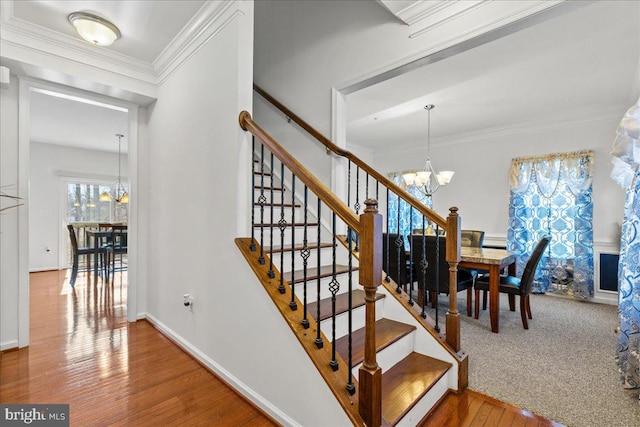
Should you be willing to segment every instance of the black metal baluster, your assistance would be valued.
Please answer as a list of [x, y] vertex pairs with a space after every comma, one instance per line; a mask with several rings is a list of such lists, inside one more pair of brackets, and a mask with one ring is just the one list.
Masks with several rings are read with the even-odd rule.
[[365, 192], [366, 195], [365, 200], [368, 199], [369, 199], [369, 175], [370, 174], [366, 173], [366, 177]]
[[274, 217], [274, 175], [274, 156], [271, 152], [270, 157], [271, 184], [270, 187], [270, 245], [269, 254], [270, 258], [268, 276], [269, 278], [274, 279], [275, 275], [273, 268], [273, 239]]
[[[303, 243], [303, 247], [301, 251], [301, 256], [303, 260], [303, 319], [301, 323], [304, 328], [308, 329], [310, 325], [307, 314], [307, 267], [308, 259], [310, 256], [310, 250], [308, 246], [307, 230], [308, 226], [308, 188], [305, 184], [304, 191], [304, 222]], [[318, 247], [320, 247], [320, 242], [318, 242]]]
[[323, 348], [323, 340], [321, 336], [321, 327], [320, 329], [321, 321], [320, 312], [321, 290], [321, 280], [320, 276], [321, 262], [320, 243], [321, 239], [321, 201], [318, 197], [317, 204], [317, 240], [318, 244], [317, 253], [317, 292], [316, 307], [317, 311], [316, 316], [317, 322], [317, 335], [315, 340], [315, 344], [318, 349]]
[[435, 230], [436, 234], [435, 233], [436, 249], [436, 259], [435, 274], [436, 280], [435, 303], [435, 309], [436, 307], [435, 316], [435, 330], [439, 332], [440, 331], [439, 322], [439, 309], [438, 305], [439, 287], [439, 282], [440, 278], [439, 274], [440, 254], [440, 237], [439, 226], [437, 225]]
[[421, 288], [422, 294], [422, 300], [421, 302], [422, 306], [422, 310], [421, 315], [424, 319], [427, 317], [426, 310], [427, 300], [426, 277], [426, 273], [428, 265], [426, 258], [426, 243], [425, 230], [426, 226], [425, 221], [425, 217], [423, 214], [422, 219], [422, 258], [420, 264], [421, 271], [422, 277], [422, 284]]
[[332, 295], [331, 299], [332, 305], [332, 359], [329, 364], [333, 371], [337, 371], [339, 367], [336, 358], [336, 295], [340, 288], [340, 284], [337, 280], [336, 263], [336, 249], [337, 245], [336, 238], [336, 215], [335, 211], [332, 215], [332, 242], [333, 246], [332, 257], [332, 279], [329, 285], [329, 289]]
[[397, 285], [396, 292], [401, 294], [401, 288], [400, 281], [401, 283], [400, 268], [401, 258], [400, 252], [400, 248], [402, 245], [402, 237], [400, 231], [400, 206], [401, 202], [398, 194], [397, 203], [397, 237], [395, 241], [397, 257]]
[[281, 204], [281, 212], [280, 219], [278, 223], [281, 235], [280, 246], [281, 244], [280, 261], [280, 281], [278, 290], [283, 295], [286, 291], [283, 282], [284, 262], [284, 258], [283, 254], [284, 248], [284, 234], [287, 224], [285, 219], [284, 206], [284, 165], [281, 161], [281, 174], [280, 174], [282, 183]]
[[351, 184], [351, 162], [349, 159], [348, 164], [348, 179], [347, 198], [347, 206], [350, 206]]
[[[413, 268], [409, 268], [409, 303], [412, 307], [414, 305], [413, 292]], [[411, 239], [413, 235], [413, 230], [412, 232], [413, 224], [413, 207], [414, 206], [410, 205], [409, 216], [409, 222], [410, 226], [409, 233], [409, 239]], [[413, 258], [413, 246], [410, 241], [409, 248], [409, 257], [410, 263]], [[406, 273], [405, 271], [405, 275], [402, 277], [406, 277]], [[404, 270], [406, 271], [406, 266]]]
[[[356, 216], [358, 216], [361, 205], [359, 203], [359, 173], [360, 169], [358, 165], [356, 168], [356, 200], [354, 206], [354, 208]], [[356, 235], [356, 250], [358, 253], [360, 249], [359, 242], [359, 237], [360, 236]]]
[[349, 253], [348, 258], [348, 331], [348, 380], [346, 388], [350, 395], [354, 395], [356, 390], [353, 381], [352, 373], [353, 363], [352, 352], [353, 354], [352, 343], [352, 315], [353, 309], [352, 292], [353, 288], [352, 273], [352, 260], [353, 256], [352, 237], [351, 229], [349, 229], [348, 238], [348, 249]]
[[294, 287], [295, 279], [295, 227], [296, 223], [295, 216], [295, 176], [292, 172], [292, 176], [291, 205], [292, 205], [291, 210], [292, 213], [291, 218], [291, 280], [291, 300], [289, 304], [290, 307], [293, 311], [297, 310], [297, 304], [295, 300], [295, 285]]
[[389, 275], [390, 267], [390, 237], [389, 216], [390, 212], [389, 207], [389, 198], [390, 192], [388, 187], [386, 191], [387, 197], [387, 209], [386, 213], [387, 213], [386, 217], [387, 221], [386, 232], [387, 230], [386, 237], [386, 254], [384, 254], [386, 261], [386, 265], [385, 272], [386, 274], [385, 281], [390, 284], [391, 279]]
[[261, 180], [260, 187], [260, 195], [258, 199], [260, 206], [260, 253], [258, 261], [263, 266], [265, 263], [263, 243], [264, 236], [264, 205], [266, 201], [264, 194], [264, 145], [261, 144], [260, 169]]
[[252, 135], [252, 139], [251, 172], [252, 179], [251, 188], [252, 186], [251, 195], [251, 236], [250, 251], [256, 251], [255, 236], [255, 203], [256, 205], [255, 196], [255, 161], [254, 157], [255, 153], [255, 136]]

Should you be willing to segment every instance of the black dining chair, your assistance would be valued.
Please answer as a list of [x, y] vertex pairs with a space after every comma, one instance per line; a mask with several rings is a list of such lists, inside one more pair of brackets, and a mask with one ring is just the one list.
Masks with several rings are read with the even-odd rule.
[[[80, 247], [79, 248], [74, 226], [68, 223], [67, 227], [72, 248], [72, 255], [73, 259], [72, 266], [72, 272], [70, 280], [70, 285], [74, 288], [79, 268], [79, 256], [86, 256], [86, 268], [89, 272], [91, 268], [90, 262], [91, 260], [91, 255], [94, 255], [94, 247]], [[100, 248], [99, 247], [97, 256], [104, 254], [104, 249]]]
[[[516, 295], [520, 295], [520, 311], [524, 329], [528, 329], [528, 319], [532, 319], [532, 315], [530, 305], [530, 295], [532, 291], [535, 274], [536, 270], [544, 252], [550, 241], [550, 236], [545, 236], [538, 242], [531, 255], [520, 278], [512, 276], [500, 276], [500, 292], [505, 293], [509, 295], [510, 308], [515, 311], [515, 303], [514, 299]], [[479, 318], [479, 292], [483, 290], [483, 310], [486, 310], [487, 291], [489, 290], [489, 278], [479, 277], [475, 284], [475, 318]]]
[[382, 239], [383, 241], [383, 257], [382, 261], [383, 269], [389, 277], [404, 289], [410, 281], [410, 277], [411, 265], [409, 261], [404, 243], [404, 237], [396, 233], [383, 233]]
[[[446, 259], [446, 237], [442, 236], [428, 235], [424, 236], [413, 234], [410, 241], [412, 257], [415, 272], [414, 277], [418, 284], [418, 288], [421, 294], [422, 288], [429, 292], [429, 297], [432, 302], [432, 306], [435, 307], [435, 299], [436, 293], [449, 294], [450, 284], [450, 279], [449, 264]], [[467, 290], [467, 315], [472, 316], [472, 292], [475, 276], [468, 270], [459, 269], [457, 275], [457, 284], [456, 288], [457, 292]], [[426, 265], [422, 262], [424, 257], [426, 261]], [[423, 264], [425, 273], [423, 274]]]
[[119, 255], [120, 259], [120, 271], [124, 271], [123, 261], [124, 255], [126, 255], [128, 251], [127, 244], [127, 225], [112, 225], [111, 230], [110, 244], [106, 248], [106, 255], [107, 275], [106, 273], [107, 280], [115, 275], [115, 268], [116, 256]]

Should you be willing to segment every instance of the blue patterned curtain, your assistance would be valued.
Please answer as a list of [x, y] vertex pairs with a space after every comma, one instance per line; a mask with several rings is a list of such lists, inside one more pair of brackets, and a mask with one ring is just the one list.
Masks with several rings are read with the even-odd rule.
[[[423, 215], [414, 209], [411, 209], [409, 204], [398, 198], [397, 194], [389, 193], [388, 207], [387, 230], [391, 233], [398, 233], [405, 236], [405, 247], [409, 247], [409, 243], [406, 237], [411, 234], [413, 229], [421, 229], [423, 226]], [[427, 207], [432, 208], [432, 197], [426, 195], [421, 191], [415, 187], [408, 187], [406, 191]], [[389, 176], [393, 182], [402, 187], [402, 175], [393, 175]]]
[[622, 228], [618, 271], [619, 313], [620, 326], [617, 345], [617, 359], [624, 387], [628, 389], [640, 389], [640, 99], [637, 104], [628, 110], [618, 128], [612, 151], [614, 167], [611, 176], [615, 180], [626, 189], [626, 197], [625, 210]]
[[545, 293], [556, 293], [586, 299], [593, 297], [593, 242], [592, 223], [593, 209], [591, 179], [594, 152], [587, 151], [530, 158], [513, 159], [510, 176], [510, 193], [509, 224], [507, 236], [507, 249], [517, 253], [517, 275], [521, 274], [537, 242], [545, 235], [551, 235], [551, 241], [545, 255], [541, 260], [535, 277], [534, 292]]

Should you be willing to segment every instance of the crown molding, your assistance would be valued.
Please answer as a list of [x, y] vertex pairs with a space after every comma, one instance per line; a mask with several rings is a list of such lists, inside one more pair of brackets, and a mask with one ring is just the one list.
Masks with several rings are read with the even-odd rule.
[[[539, 120], [534, 122], [522, 123], [509, 126], [489, 128], [482, 130], [451, 135], [431, 142], [431, 147], [451, 146], [487, 140], [493, 140], [520, 135], [533, 134], [554, 130], [581, 126], [614, 120], [619, 121], [628, 107], [621, 105], [614, 105], [595, 110], [585, 110], [569, 112], [562, 117], [552, 120]], [[392, 147], [376, 150], [374, 155], [378, 156], [396, 152], [400, 150], [408, 154], [424, 152], [424, 146], [394, 144]]]
[[38, 56], [44, 54], [50, 57], [57, 57], [83, 64], [148, 84], [155, 84], [157, 79], [151, 64], [123, 54], [93, 46], [71, 36], [59, 33], [16, 17], [13, 13], [13, 0], [7, 1], [3, 0], [0, 4], [0, 12], [2, 25], [0, 29], [0, 37], [3, 43], [14, 48], [14, 50], [21, 50], [23, 56]]
[[158, 76], [158, 84], [160, 85], [205, 44], [219, 33], [237, 17], [244, 15], [237, 0], [228, 0], [221, 2], [206, 2], [202, 7], [174, 38], [153, 62], [153, 66]]
[[488, 0], [481, 1], [451, 2], [449, 6], [440, 13], [425, 13], [416, 23], [416, 30], [408, 36], [412, 39], [421, 36], [448, 24], [455, 24], [461, 28], [467, 28], [467, 31], [460, 31], [455, 39], [465, 39], [478, 34], [482, 34], [496, 29], [506, 24], [511, 23], [559, 4], [566, 0], [540, 0], [509, 2], [496, 2]]
[[237, 17], [245, 14], [241, 9], [240, 0], [230, 0], [206, 2], [152, 63], [144, 61], [110, 50], [92, 46], [74, 37], [51, 30], [16, 17], [13, 10], [13, 0], [1, 0], [0, 5], [0, 46], [3, 58], [13, 61], [62, 72], [68, 75], [79, 69], [83, 69], [88, 78], [94, 78], [103, 82], [108, 81], [115, 85], [121, 85], [133, 92], [138, 92], [147, 97], [154, 98], [158, 87], [196, 52], [220, 32]]

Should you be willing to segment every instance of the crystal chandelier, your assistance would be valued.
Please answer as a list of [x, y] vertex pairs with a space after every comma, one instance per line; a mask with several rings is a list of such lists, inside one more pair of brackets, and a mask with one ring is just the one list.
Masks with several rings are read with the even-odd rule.
[[437, 173], [431, 164], [430, 155], [430, 118], [431, 110], [435, 107], [432, 103], [424, 107], [427, 111], [428, 118], [427, 123], [427, 156], [424, 168], [418, 171], [407, 171], [402, 174], [405, 188], [416, 188], [429, 197], [438, 190], [440, 186], [449, 184], [454, 174], [454, 171], [442, 171]]

